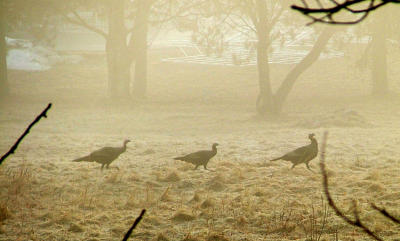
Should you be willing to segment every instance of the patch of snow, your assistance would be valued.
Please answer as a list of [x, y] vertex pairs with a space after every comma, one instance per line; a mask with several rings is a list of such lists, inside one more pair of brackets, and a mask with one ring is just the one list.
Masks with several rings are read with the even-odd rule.
[[7, 44], [9, 47], [20, 48], [32, 48], [32, 46], [33, 46], [31, 41], [22, 39], [15, 39], [7, 37], [5, 39]]
[[72, 55], [60, 55], [55, 51], [51, 49], [41, 46], [33, 46], [32, 42], [26, 40], [7, 38], [6, 37], [7, 45], [12, 48], [7, 52], [7, 67], [10, 69], [20, 70], [35, 71], [42, 71], [50, 69], [54, 65], [58, 63], [79, 63], [83, 58], [82, 56]]
[[8, 51], [7, 60], [7, 67], [10, 69], [22, 70], [41, 71], [50, 69], [50, 66], [46, 58], [43, 57], [33, 52], [29, 51], [25, 49], [12, 49]]

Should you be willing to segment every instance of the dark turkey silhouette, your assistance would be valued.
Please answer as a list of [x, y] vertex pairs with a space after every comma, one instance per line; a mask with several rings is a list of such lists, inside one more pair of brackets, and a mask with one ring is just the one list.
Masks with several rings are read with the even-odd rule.
[[201, 165], [205, 166], [204, 167], [204, 169], [208, 170], [207, 167], [209, 160], [217, 154], [217, 148], [215, 148], [219, 145], [218, 143], [214, 143], [212, 146], [212, 150], [203, 150], [196, 152], [184, 156], [173, 158], [176, 160], [180, 160], [185, 162], [194, 164], [195, 166], [194, 170], [195, 170]]
[[[127, 143], [131, 141], [129, 140], [125, 140], [122, 147], [104, 147], [98, 150], [94, 151], [90, 154], [86, 156], [73, 160], [73, 162], [79, 162], [83, 161], [90, 162], [96, 162], [102, 164], [101, 169], [102, 171], [104, 166], [108, 169], [110, 164], [116, 159], [120, 156], [119, 155], [125, 152], [127, 147]], [[118, 167], [115, 168], [119, 169]]]
[[307, 167], [311, 172], [312, 170], [310, 169], [309, 162], [312, 160], [317, 156], [318, 152], [318, 145], [317, 141], [314, 136], [314, 134], [309, 134], [308, 138], [311, 140], [311, 144], [296, 149], [278, 158], [273, 159], [270, 161], [283, 160], [289, 161], [293, 164], [291, 168], [292, 169], [297, 165], [303, 163], [305, 163]]

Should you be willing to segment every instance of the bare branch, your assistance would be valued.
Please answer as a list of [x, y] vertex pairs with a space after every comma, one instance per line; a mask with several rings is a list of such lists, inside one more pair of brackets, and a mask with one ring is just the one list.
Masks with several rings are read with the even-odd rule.
[[95, 27], [89, 24], [74, 10], [70, 10], [71, 12], [74, 16], [74, 18], [70, 17], [69, 15], [65, 13], [65, 11], [55, 6], [52, 6], [52, 8], [60, 14], [64, 19], [70, 23], [78, 25], [83, 27], [104, 37], [104, 38], [108, 38], [108, 34], [102, 30]]
[[[364, 20], [368, 15], [372, 11], [373, 11], [390, 3], [399, 4], [400, 0], [385, 0], [379, 1], [371, 0], [348, 0], [340, 2], [333, 0], [329, 0], [333, 5], [330, 7], [324, 7], [320, 1], [321, 0], [315, 0], [318, 7], [314, 8], [309, 7], [309, 6], [305, 0], [302, 0], [302, 6], [298, 5], [292, 5], [291, 8], [301, 13], [313, 21], [308, 24], [312, 24], [318, 22], [329, 24], [355, 24], [360, 22]], [[355, 20], [347, 21], [343, 21], [333, 19], [335, 15], [342, 12], [346, 12], [355, 16]], [[370, 3], [360, 8], [356, 7], [362, 4], [368, 2]]]
[[72, 11], [72, 13], [77, 20], [77, 24], [82, 26], [88, 29], [89, 30], [94, 32], [98, 34], [104, 36], [102, 37], [107, 38], [107, 33], [87, 23], [76, 11]]
[[360, 228], [372, 238], [379, 241], [383, 241], [383, 240], [361, 222], [357, 209], [356, 203], [354, 201], [354, 211], [355, 221], [354, 221], [349, 218], [338, 208], [333, 200], [329, 191], [328, 175], [327, 174], [325, 166], [325, 157], [326, 145], [328, 136], [328, 132], [324, 132], [323, 139], [321, 146], [320, 159], [320, 166], [323, 177], [323, 183], [324, 193], [328, 201], [328, 203], [335, 212], [337, 216], [341, 218], [350, 225], [355, 226]]
[[400, 224], [400, 219], [395, 217], [387, 212], [385, 209], [386, 208], [381, 208], [377, 207], [374, 203], [371, 204], [372, 208], [373, 208], [378, 211], [384, 216], [396, 223], [399, 224]]
[[147, 210], [143, 209], [140, 214], [136, 219], [132, 226], [131, 227], [127, 232], [124, 237], [122, 241], [127, 241], [132, 233], [133, 231], [139, 223], [143, 217], [146, 211]]
[[15, 152], [18, 147], [19, 144], [30, 131], [30, 130], [34, 125], [40, 121], [42, 117], [47, 118], [47, 111], [51, 108], [52, 104], [53, 103], [49, 103], [48, 105], [35, 119], [28, 127], [24, 132], [18, 139], [15, 143], [6, 154], [3, 155], [0, 159], [0, 166], [4, 160], [9, 156]]

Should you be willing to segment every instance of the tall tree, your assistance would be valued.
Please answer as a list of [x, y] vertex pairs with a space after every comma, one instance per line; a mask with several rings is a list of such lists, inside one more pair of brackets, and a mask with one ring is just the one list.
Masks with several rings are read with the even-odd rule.
[[138, 3], [138, 11], [136, 15], [134, 25], [134, 29], [131, 36], [135, 39], [133, 49], [134, 47], [134, 54], [136, 58], [135, 69], [135, 73], [132, 91], [134, 96], [138, 98], [144, 98], [147, 91], [147, 70], [148, 60], [147, 56], [148, 50], [148, 44], [147, 40], [148, 38], [149, 20], [149, 16], [151, 12], [151, 7], [154, 2], [146, 0], [140, 0]]
[[9, 94], [9, 89], [10, 83], [8, 83], [7, 74], [7, 55], [6, 36], [14, 32], [23, 32], [35, 43], [40, 42], [49, 44], [54, 36], [54, 22], [53, 20], [54, 12], [50, 11], [48, 7], [52, 0], [2, 0], [0, 3], [0, 97], [3, 97]]
[[389, 62], [391, 51], [389, 49], [395, 47], [390, 45], [391, 41], [400, 39], [400, 17], [397, 10], [392, 8], [385, 8], [379, 10], [366, 20], [353, 28], [355, 35], [359, 37], [364, 37], [369, 36], [370, 40], [366, 46], [364, 54], [362, 54], [357, 62], [357, 66], [370, 73], [371, 87], [371, 95], [383, 97], [390, 93], [389, 72], [389, 67], [391, 66]]
[[385, 16], [385, 8], [377, 13], [375, 17], [375, 21], [371, 22], [371, 35], [372, 39], [370, 44], [371, 46], [371, 64], [372, 90], [372, 94], [378, 96], [384, 96], [389, 92], [388, 85], [388, 79], [387, 72], [388, 74], [387, 57], [387, 44], [386, 46], [387, 38], [387, 32], [388, 28]]
[[[73, 24], [79, 25], [101, 36], [105, 39], [105, 48], [108, 71], [108, 89], [109, 95], [113, 98], [122, 98], [130, 96], [130, 91], [131, 75], [130, 70], [134, 60], [140, 63], [141, 59], [135, 59], [135, 54], [134, 49], [135, 42], [138, 36], [133, 34], [136, 30], [137, 26], [135, 22], [133, 28], [127, 25], [128, 20], [135, 20], [135, 15], [143, 10], [140, 4], [143, 0], [128, 1], [124, 0], [113, 0], [92, 1], [74, 0], [61, 5], [56, 3], [53, 6], [67, 21]], [[89, 11], [93, 12], [104, 13], [105, 18], [108, 28], [106, 31], [95, 26], [85, 19], [80, 14], [81, 11]], [[153, 1], [149, 1], [150, 5]]]
[[[74, 0], [66, 3], [60, 7], [60, 5], [53, 5], [65, 19], [71, 23], [79, 25], [104, 37], [106, 44], [105, 52], [106, 51], [108, 71], [108, 88], [110, 96], [117, 98], [126, 97], [132, 95], [136, 98], [141, 98], [145, 97], [147, 89], [147, 71], [148, 37], [149, 26], [151, 22], [152, 18], [157, 18], [157, 25], [169, 20], [172, 16], [164, 17], [165, 11], [162, 12], [163, 19], [156, 15], [160, 13], [159, 9], [152, 8], [165, 8], [170, 9], [177, 3], [173, 0], [92, 0], [88, 1], [82, 0]], [[105, 20], [108, 24], [108, 31], [97, 28], [81, 17], [79, 13], [81, 10], [105, 12]], [[132, 91], [130, 91], [131, 81], [131, 74], [130, 70], [133, 65], [135, 70], [132, 86]], [[171, 10], [167, 14], [173, 14]]]
[[237, 31], [243, 33], [249, 33], [250, 38], [255, 36], [257, 42], [256, 46], [259, 92], [256, 104], [256, 109], [260, 115], [267, 116], [279, 115], [282, 110], [283, 105], [299, 76], [313, 64], [318, 58], [330, 39], [334, 32], [331, 28], [321, 31], [310, 52], [287, 74], [282, 83], [276, 92], [273, 91], [271, 81], [269, 59], [272, 49], [271, 43], [281, 37], [278, 30], [283, 22], [288, 27], [294, 27], [295, 19], [285, 11], [288, 7], [288, 1], [264, 0], [234, 0], [230, 1], [218, 0], [213, 0], [206, 7], [212, 10], [206, 11], [205, 17], [213, 16], [218, 18], [214, 27], [221, 28], [222, 22]]

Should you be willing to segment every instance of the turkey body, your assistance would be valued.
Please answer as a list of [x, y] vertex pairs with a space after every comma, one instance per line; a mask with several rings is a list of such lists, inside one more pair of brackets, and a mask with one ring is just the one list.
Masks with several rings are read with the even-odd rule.
[[129, 140], [125, 140], [122, 147], [104, 147], [93, 152], [86, 156], [78, 158], [73, 160], [73, 162], [83, 162], [81, 161], [90, 162], [96, 162], [102, 164], [101, 169], [103, 169], [105, 165], [108, 170], [110, 164], [115, 160], [123, 153], [125, 152], [127, 147], [127, 143], [131, 141]]
[[311, 142], [310, 144], [296, 149], [280, 157], [270, 160], [273, 161], [282, 160], [289, 161], [293, 164], [291, 168], [293, 169], [296, 166], [302, 163], [305, 163], [307, 167], [311, 172], [312, 170], [310, 169], [309, 162], [312, 160], [318, 155], [318, 144], [314, 134], [309, 134], [309, 138]]
[[174, 158], [176, 160], [180, 160], [195, 165], [194, 171], [195, 170], [200, 166], [203, 165], [204, 169], [207, 169], [207, 165], [211, 158], [213, 158], [217, 153], [217, 149], [218, 143], [214, 143], [211, 150], [203, 150], [192, 153], [187, 155]]

